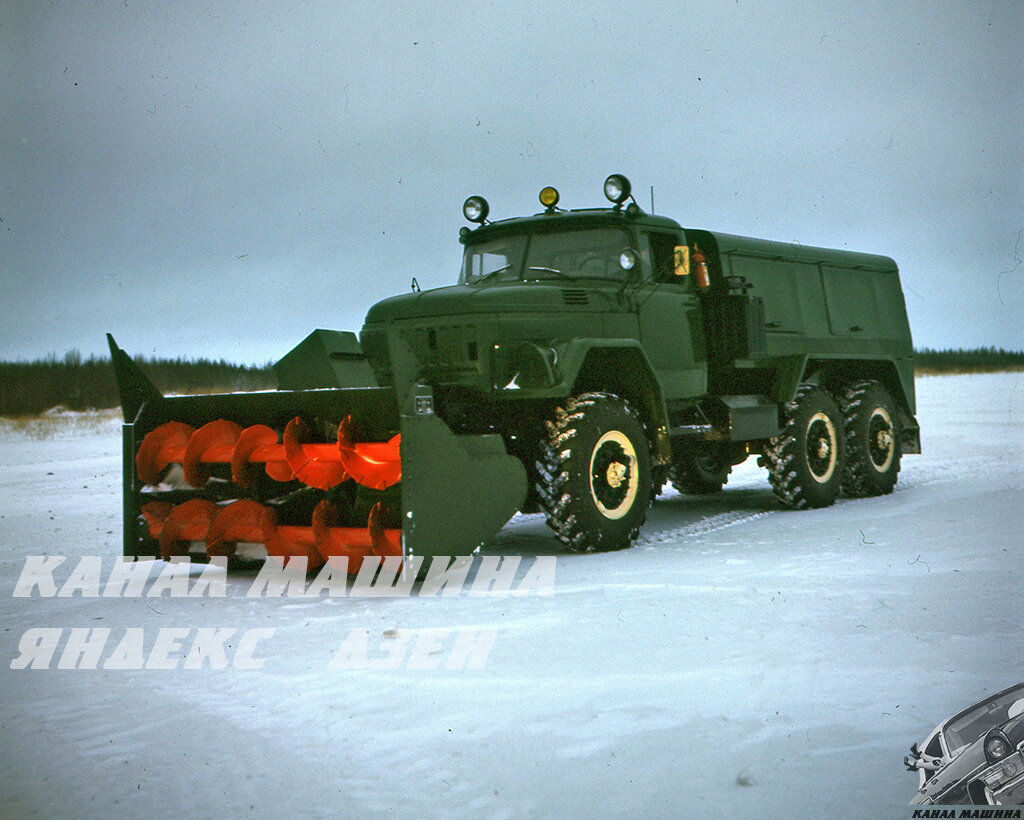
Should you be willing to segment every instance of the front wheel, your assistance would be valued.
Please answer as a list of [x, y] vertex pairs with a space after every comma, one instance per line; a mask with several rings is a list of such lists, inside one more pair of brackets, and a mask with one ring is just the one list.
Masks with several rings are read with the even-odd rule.
[[650, 503], [652, 483], [652, 465], [649, 445], [642, 424], [628, 403], [614, 395], [603, 393], [587, 393], [570, 399], [547, 425], [547, 435], [541, 443], [541, 457], [537, 464], [538, 475], [537, 494], [557, 537], [575, 551], [605, 551], [626, 548], [638, 534]]
[[765, 461], [769, 469], [769, 480], [775, 494], [785, 506], [794, 509], [824, 507], [833, 504], [839, 492], [845, 460], [845, 447], [842, 417], [836, 404], [829, 393], [820, 387], [806, 384], [800, 386], [793, 400], [786, 405], [784, 427], [780, 435], [770, 440], [765, 452]]

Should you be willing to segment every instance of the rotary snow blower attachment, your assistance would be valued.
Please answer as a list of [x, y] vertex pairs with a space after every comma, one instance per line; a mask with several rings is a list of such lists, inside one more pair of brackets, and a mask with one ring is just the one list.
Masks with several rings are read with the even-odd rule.
[[431, 389], [417, 385], [400, 405], [394, 388], [365, 386], [346, 387], [164, 397], [108, 335], [124, 416], [124, 555], [173, 557], [200, 548], [209, 556], [234, 556], [238, 544], [261, 544], [269, 557], [304, 557], [310, 570], [333, 558], [346, 558], [349, 573], [356, 573], [366, 557], [470, 553], [512, 517], [525, 495], [525, 474], [520, 462], [507, 454], [499, 435], [457, 436], [433, 412]]

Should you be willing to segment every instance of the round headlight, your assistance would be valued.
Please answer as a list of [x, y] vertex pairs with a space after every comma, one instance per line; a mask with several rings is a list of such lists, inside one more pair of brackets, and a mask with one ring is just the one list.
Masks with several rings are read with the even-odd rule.
[[539, 195], [539, 199], [542, 205], [550, 209], [557, 205], [559, 198], [559, 192], [554, 188], [549, 186], [542, 189]]
[[604, 187], [605, 196], [612, 202], [618, 205], [622, 203], [631, 196], [631, 185], [628, 179], [622, 175], [618, 174], [612, 174], [605, 180]]
[[994, 762], [1007, 756], [1013, 750], [1006, 737], [997, 731], [990, 734], [986, 739], [984, 743], [984, 751], [989, 762]]
[[631, 249], [627, 249], [620, 252], [619, 262], [622, 269], [628, 271], [633, 270], [636, 266], [638, 259], [636, 252]]
[[466, 219], [471, 222], [479, 223], [483, 223], [486, 219], [489, 212], [489, 207], [487, 202], [483, 197], [477, 196], [470, 196], [465, 202], [463, 208], [463, 212]]

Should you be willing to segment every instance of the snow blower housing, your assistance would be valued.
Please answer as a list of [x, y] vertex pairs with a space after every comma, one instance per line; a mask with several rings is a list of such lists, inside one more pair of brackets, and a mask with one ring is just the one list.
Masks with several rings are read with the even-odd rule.
[[163, 398], [109, 337], [124, 413], [124, 554], [183, 555], [198, 541], [209, 554], [230, 554], [239, 542], [263, 544], [270, 555], [302, 555], [314, 566], [331, 556], [348, 556], [352, 572], [365, 556], [455, 554], [471, 551], [498, 531], [516, 511], [543, 511], [558, 537], [575, 551], [628, 547], [666, 479], [683, 493], [704, 494], [721, 490], [733, 465], [757, 452], [784, 507], [826, 507], [840, 494], [867, 496], [892, 492], [903, 454], [921, 452], [915, 409], [911, 337], [896, 265], [887, 257], [746, 238], [691, 228], [639, 210], [624, 176], [612, 175], [604, 185], [611, 208], [563, 211], [554, 187], [541, 191], [542, 213], [489, 223], [489, 205], [482, 196], [466, 199], [463, 262], [457, 285], [385, 299], [370, 308], [360, 335], [318, 329], [276, 365], [279, 391]]

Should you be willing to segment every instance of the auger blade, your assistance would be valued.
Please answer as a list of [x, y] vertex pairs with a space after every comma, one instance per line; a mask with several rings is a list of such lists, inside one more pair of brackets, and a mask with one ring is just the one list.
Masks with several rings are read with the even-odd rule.
[[374, 554], [381, 557], [394, 556], [403, 556], [401, 533], [401, 529], [385, 529], [380, 525], [381, 506], [378, 502], [370, 511], [367, 527], [372, 545]]
[[263, 539], [268, 555], [286, 559], [290, 557], [306, 557], [308, 569], [313, 569], [323, 565], [323, 559], [316, 547], [312, 527], [285, 525], [279, 525], [277, 514], [273, 508], [264, 506], [260, 521], [263, 534]]
[[346, 416], [339, 426], [337, 441], [340, 458], [346, 472], [358, 483], [373, 489], [382, 490], [401, 481], [400, 434], [385, 442], [353, 443], [352, 438], [353, 421], [351, 416]]
[[324, 560], [328, 562], [335, 557], [344, 557], [348, 559], [348, 574], [357, 574], [364, 558], [371, 555], [380, 556], [393, 555], [402, 556], [401, 541], [401, 529], [384, 530], [379, 524], [380, 504], [375, 505], [370, 513], [367, 527], [346, 527], [338, 525], [340, 517], [336, 508], [327, 500], [319, 502], [313, 513], [312, 525], [316, 546]]
[[340, 517], [336, 507], [327, 500], [322, 500], [314, 510], [312, 517], [312, 529], [317, 550], [326, 562], [336, 557], [344, 557], [348, 559], [348, 574], [355, 574], [361, 565], [363, 557], [368, 554], [372, 548], [372, 543], [367, 529], [343, 527], [339, 526]]
[[217, 419], [206, 424], [192, 434], [185, 449], [182, 461], [183, 474], [186, 482], [192, 486], [199, 488], [206, 484], [212, 474], [212, 463], [230, 463], [234, 447], [242, 431], [242, 426], [224, 419]]
[[163, 520], [157, 538], [160, 545], [161, 555], [165, 560], [172, 556], [188, 554], [190, 541], [205, 541], [210, 525], [220, 508], [215, 504], [205, 499], [194, 498], [174, 507]]
[[188, 442], [194, 432], [194, 428], [181, 422], [170, 421], [150, 431], [144, 438], [135, 457], [137, 472], [142, 484], [153, 485], [159, 483], [165, 469], [170, 463], [182, 463]]
[[264, 461], [268, 475], [275, 480], [284, 482], [292, 479], [292, 472], [284, 458], [284, 450], [278, 443], [278, 435], [273, 429], [265, 425], [252, 425], [242, 430], [233, 449], [230, 462], [231, 466], [232, 480], [240, 487], [247, 488], [253, 485], [259, 477], [259, 463]]
[[316, 548], [313, 527], [304, 526], [280, 525], [276, 511], [272, 508], [251, 500], [242, 499], [222, 508], [209, 527], [206, 538], [207, 555], [233, 554], [237, 542], [263, 543], [269, 555], [284, 559], [293, 556], [305, 557], [309, 568], [316, 568], [324, 562]]
[[210, 526], [206, 535], [206, 550], [208, 556], [222, 555], [233, 556], [238, 542], [257, 543], [264, 543], [264, 533], [261, 520], [265, 507], [254, 500], [242, 499], [220, 509]]
[[[273, 557], [302, 556], [314, 567], [322, 561], [310, 519], [313, 508], [328, 492], [338, 503], [354, 502], [355, 486], [333, 489], [351, 477], [342, 460], [356, 454], [360, 495], [380, 493], [399, 479], [398, 440], [388, 441], [402, 426], [399, 399], [393, 388], [376, 386], [367, 364], [361, 378], [340, 377], [335, 355], [324, 355], [322, 330], [310, 342], [314, 347], [288, 360], [302, 375], [301, 384], [290, 376], [279, 390], [165, 397], [109, 337], [124, 417], [122, 432], [124, 555], [155, 556], [185, 552], [192, 541], [204, 542], [209, 555], [230, 554], [238, 543], [263, 543]], [[355, 553], [368, 554], [383, 536], [371, 536], [366, 525], [353, 529], [348, 541]], [[338, 424], [350, 414], [366, 443], [342, 434], [343, 454], [337, 440]], [[400, 505], [400, 490], [388, 490], [389, 503]], [[345, 355], [359, 350], [354, 335]], [[385, 548], [394, 550], [399, 538]]]
[[166, 502], [149, 502], [140, 508], [140, 513], [146, 521], [148, 531], [151, 537], [155, 539], [158, 538], [164, 521], [173, 509], [173, 505]]
[[308, 436], [308, 429], [300, 417], [296, 417], [287, 424], [283, 438], [286, 459], [295, 477], [309, 486], [319, 489], [325, 490], [340, 484], [348, 477], [335, 449], [328, 445], [312, 445], [303, 443]]
[[[265, 425], [252, 425], [243, 429], [238, 423], [224, 419], [213, 420], [197, 430], [183, 422], [171, 421], [159, 426], [146, 435], [136, 457], [137, 472], [143, 484], [157, 484], [168, 464], [181, 463], [186, 483], [197, 488], [204, 486], [212, 476], [212, 464], [230, 464], [233, 481], [242, 488], [252, 487], [259, 475], [257, 464], [264, 463], [267, 474], [276, 481], [285, 482], [297, 479], [316, 489], [329, 489], [349, 479], [338, 445], [325, 443], [305, 443], [310, 433], [303, 419], [295, 417], [285, 426], [282, 444], [278, 443], [277, 432]], [[361, 445], [357, 448], [386, 447], [390, 445]], [[374, 477], [374, 486], [387, 487]]]

